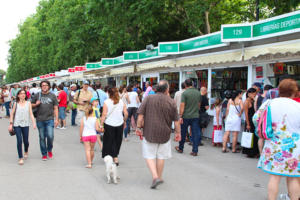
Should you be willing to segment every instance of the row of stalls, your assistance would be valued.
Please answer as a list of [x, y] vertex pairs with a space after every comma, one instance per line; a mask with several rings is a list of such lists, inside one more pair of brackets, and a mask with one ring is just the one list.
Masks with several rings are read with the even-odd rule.
[[288, 36], [280, 36], [270, 39], [264, 39], [257, 41], [244, 43], [244, 45], [236, 44], [231, 44], [225, 47], [190, 53], [185, 55], [166, 56], [157, 60], [153, 59], [146, 62], [137, 62], [133, 64], [125, 64], [116, 68], [112, 67], [84, 72], [80, 76], [75, 78], [69, 77], [69, 80], [89, 80], [92, 82], [100, 81], [103, 86], [109, 85], [118, 86], [139, 83], [142, 88], [146, 87], [144, 82], [149, 81], [152, 85], [157, 84], [159, 80], [163, 79], [168, 80], [170, 87], [170, 93], [172, 97], [179, 90], [183, 81], [188, 78], [193, 79], [195, 88], [208, 87], [208, 97], [218, 97], [223, 98], [224, 90], [238, 90], [236, 89], [246, 90], [255, 82], [260, 82], [264, 84], [270, 84], [276, 87], [283, 78], [292, 78], [296, 80], [300, 83], [300, 35], [295, 33]]

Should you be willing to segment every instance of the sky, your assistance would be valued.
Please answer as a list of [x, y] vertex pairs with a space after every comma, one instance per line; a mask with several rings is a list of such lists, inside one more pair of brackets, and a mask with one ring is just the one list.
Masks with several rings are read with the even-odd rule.
[[0, 69], [2, 69], [7, 70], [8, 66], [7, 61], [8, 52], [9, 48], [8, 41], [15, 38], [18, 33], [18, 26], [21, 22], [25, 21], [26, 17], [31, 16], [29, 15], [34, 14], [38, 5], [39, 0], [0, 0], [0, 28], [1, 26], [0, 35]]

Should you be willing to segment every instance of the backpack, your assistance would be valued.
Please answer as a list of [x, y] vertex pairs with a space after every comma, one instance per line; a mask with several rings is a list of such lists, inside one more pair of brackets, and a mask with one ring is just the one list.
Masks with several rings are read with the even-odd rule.
[[[35, 107], [31, 109], [33, 110], [32, 111], [35, 118], [37, 118], [38, 108], [39, 107]], [[35, 95], [40, 95], [38, 97], [38, 101], [42, 100], [41, 99], [41, 92], [39, 92], [33, 96], [32, 95], [32, 99]]]
[[256, 128], [255, 130], [255, 134], [259, 137], [266, 140], [270, 140], [273, 136], [272, 121], [271, 109], [270, 106], [271, 100], [269, 100], [267, 101], [261, 105], [261, 107], [257, 110], [252, 119], [254, 124]]

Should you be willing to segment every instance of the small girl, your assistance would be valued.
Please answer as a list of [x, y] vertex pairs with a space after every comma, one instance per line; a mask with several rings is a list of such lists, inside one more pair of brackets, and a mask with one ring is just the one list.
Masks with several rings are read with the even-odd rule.
[[221, 111], [222, 107], [221, 103], [222, 103], [221, 99], [217, 98], [214, 104], [212, 105], [214, 110], [212, 111], [214, 112], [213, 117], [214, 115], [213, 124], [212, 141], [212, 145], [215, 146], [221, 146], [222, 142], [218, 143], [214, 143], [214, 134], [215, 130], [222, 130], [222, 113]]
[[[100, 114], [101, 115], [99, 107], [98, 108], [99, 103], [98, 99], [94, 98], [93, 99], [92, 97], [91, 102], [93, 109], [93, 117], [96, 117], [97, 119], [97, 123], [101, 124], [100, 123], [100, 116], [101, 118]], [[100, 149], [101, 151], [103, 146], [103, 144], [102, 146], [101, 137], [101, 133], [97, 131], [97, 141], [99, 145]]]
[[86, 158], [88, 163], [86, 166], [86, 168], [92, 168], [92, 163], [94, 156], [94, 147], [97, 140], [97, 130], [100, 130], [99, 123], [97, 123], [97, 118], [95, 117], [93, 117], [93, 109], [90, 105], [86, 111], [85, 116], [82, 118], [80, 128], [80, 139], [83, 141], [85, 150]]

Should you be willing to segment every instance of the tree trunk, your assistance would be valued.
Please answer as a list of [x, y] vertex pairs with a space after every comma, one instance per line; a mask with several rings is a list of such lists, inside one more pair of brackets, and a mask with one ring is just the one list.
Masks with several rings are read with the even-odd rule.
[[209, 11], [205, 11], [205, 20], [207, 32], [207, 34], [210, 34], [211, 33], [211, 29], [209, 19]]

